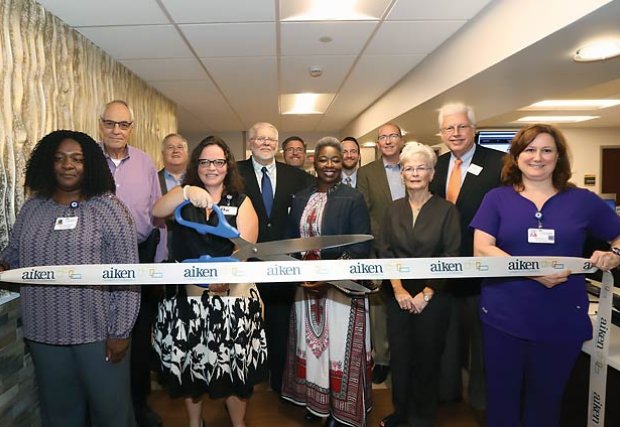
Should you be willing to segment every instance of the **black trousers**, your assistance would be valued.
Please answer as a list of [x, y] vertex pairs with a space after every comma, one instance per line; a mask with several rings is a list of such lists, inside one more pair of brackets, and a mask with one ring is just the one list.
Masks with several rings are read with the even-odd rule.
[[280, 395], [281, 391], [284, 369], [286, 360], [290, 314], [295, 295], [297, 284], [281, 283], [265, 283], [257, 285], [264, 305], [264, 323], [266, 335], [268, 351], [268, 362], [270, 374], [270, 387]]
[[401, 309], [393, 296], [386, 298], [388, 339], [390, 347], [390, 367], [392, 374], [392, 398], [396, 416], [404, 423], [417, 426], [434, 426], [438, 402], [440, 370], [440, 364], [445, 342], [445, 337], [450, 317], [450, 307], [451, 295], [437, 291], [421, 314], [411, 314]]
[[[131, 393], [135, 411], [138, 414], [146, 408], [147, 398], [151, 390], [150, 383], [150, 373], [153, 362], [152, 335], [152, 329], [156, 313], [158, 302], [161, 297], [161, 290], [153, 286], [141, 286], [141, 306], [132, 332], [130, 365]], [[138, 245], [140, 263], [152, 263], [154, 259], [157, 245], [159, 241], [159, 229], [155, 228], [148, 239]]]

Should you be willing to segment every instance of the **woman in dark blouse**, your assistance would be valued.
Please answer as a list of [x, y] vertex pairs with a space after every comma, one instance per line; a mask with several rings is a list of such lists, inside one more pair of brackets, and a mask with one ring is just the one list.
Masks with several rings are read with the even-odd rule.
[[[440, 361], [450, 314], [450, 296], [442, 291], [444, 280], [410, 279], [406, 280], [390, 279], [391, 286], [383, 289], [386, 294], [388, 337], [390, 348], [390, 367], [392, 374], [392, 394], [394, 413], [384, 418], [380, 425], [389, 427], [407, 423], [418, 426], [434, 426], [438, 399]], [[388, 210], [379, 239], [379, 253], [382, 258], [447, 257], [459, 255], [460, 231], [458, 212], [454, 205], [430, 193], [429, 184], [432, 180], [437, 159], [433, 150], [428, 146], [416, 143], [408, 143], [400, 155], [401, 174], [406, 190], [406, 197], [395, 201]]]

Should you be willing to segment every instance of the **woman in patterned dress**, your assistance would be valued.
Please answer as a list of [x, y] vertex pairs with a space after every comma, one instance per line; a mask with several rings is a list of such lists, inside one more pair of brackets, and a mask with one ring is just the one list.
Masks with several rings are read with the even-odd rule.
[[[307, 417], [328, 417], [327, 426], [345, 425], [362, 426], [366, 424], [366, 416], [371, 407], [371, 383], [369, 379], [371, 364], [368, 302], [366, 296], [352, 297], [325, 283], [311, 283], [305, 282], [298, 289], [291, 317], [288, 351], [282, 390], [282, 398], [307, 407]], [[369, 214], [362, 195], [354, 189], [341, 183], [342, 159], [342, 148], [337, 138], [325, 137], [318, 141], [315, 150], [314, 167], [317, 173], [317, 184], [296, 194], [290, 212], [291, 237], [346, 234], [370, 234]], [[306, 253], [303, 259], [365, 258], [371, 249], [369, 242], [353, 245]]]
[[[225, 398], [232, 426], [243, 427], [247, 403], [255, 384], [267, 378], [267, 352], [259, 296], [254, 284], [210, 284], [208, 290], [194, 285], [169, 286], [165, 298], [159, 307], [155, 330], [154, 348], [160, 357], [162, 372], [171, 397], [184, 397], [191, 427], [201, 426], [202, 398], [205, 393], [212, 398]], [[258, 231], [258, 220], [250, 199], [242, 193], [242, 182], [233, 156], [225, 142], [218, 138], [210, 136], [204, 139], [192, 153], [183, 187], [175, 187], [153, 206], [153, 216], [167, 218], [183, 200], [189, 200], [191, 204], [184, 207], [182, 212], [184, 219], [217, 226], [217, 217], [209, 208], [212, 202], [219, 205], [228, 222], [239, 230], [241, 237], [251, 242], [256, 242]], [[173, 251], [177, 262], [207, 254], [213, 257], [232, 255], [235, 247], [230, 240], [212, 235], [201, 235], [192, 229], [175, 225]]]

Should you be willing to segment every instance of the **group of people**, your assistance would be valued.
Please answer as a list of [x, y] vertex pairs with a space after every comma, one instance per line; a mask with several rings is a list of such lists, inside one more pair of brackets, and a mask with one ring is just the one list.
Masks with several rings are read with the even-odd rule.
[[[372, 405], [371, 386], [391, 373], [393, 412], [382, 417], [381, 426], [434, 426], [439, 403], [462, 399], [462, 368], [469, 372], [467, 399], [474, 408], [486, 412], [487, 426], [558, 426], [563, 391], [583, 342], [592, 336], [583, 276], [566, 272], [534, 278], [440, 279], [385, 279], [372, 295], [351, 295], [322, 282], [194, 285], [169, 284], [162, 293], [154, 287], [121, 287], [21, 286], [25, 338], [33, 357], [44, 425], [81, 426], [89, 420], [98, 425], [162, 425], [147, 403], [153, 348], [160, 379], [172, 397], [183, 397], [191, 427], [202, 426], [202, 397], [224, 398], [233, 427], [244, 426], [246, 407], [255, 385], [268, 379], [271, 389], [285, 400], [306, 407], [305, 420], [311, 423], [326, 418], [326, 426], [366, 426]], [[214, 203], [248, 242], [266, 242], [288, 238], [348, 234], [373, 234], [375, 241], [299, 254], [300, 259], [400, 258], [470, 256], [581, 256], [586, 237], [609, 241], [610, 251], [594, 251], [589, 261], [604, 271], [620, 265], [620, 218], [594, 194], [570, 184], [570, 165], [566, 140], [556, 127], [540, 124], [519, 130], [507, 155], [475, 144], [476, 121], [471, 106], [450, 103], [439, 110], [439, 131], [448, 152], [438, 157], [430, 146], [405, 142], [399, 126], [389, 123], [379, 127], [376, 145], [382, 157], [360, 168], [360, 147], [355, 138], [321, 138], [314, 147], [314, 177], [302, 170], [307, 147], [301, 138], [291, 137], [282, 144], [286, 164], [275, 161], [280, 135], [270, 123], [257, 123], [247, 132], [251, 159], [236, 161], [227, 143], [215, 136], [206, 137], [189, 153], [187, 141], [177, 133], [166, 136], [161, 144], [165, 168], [158, 172], [146, 154], [127, 144], [135, 120], [127, 103], [112, 100], [100, 114], [101, 143], [78, 131], [54, 131], [36, 145], [27, 164], [25, 186], [29, 198], [20, 211], [6, 247], [0, 255], [1, 269], [46, 265], [181, 261], [205, 255], [229, 256], [237, 249], [230, 240], [177, 225], [171, 215], [181, 202], [190, 201], [180, 213], [193, 222], [217, 225]]]

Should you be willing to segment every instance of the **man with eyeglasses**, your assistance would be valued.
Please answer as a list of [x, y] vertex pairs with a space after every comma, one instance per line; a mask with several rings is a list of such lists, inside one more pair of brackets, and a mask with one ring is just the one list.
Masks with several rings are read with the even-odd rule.
[[[431, 192], [448, 200], [455, 204], [459, 210], [461, 223], [461, 256], [473, 256], [473, 233], [469, 225], [485, 194], [491, 189], [499, 186], [503, 153], [475, 144], [476, 124], [473, 108], [461, 103], [451, 103], [443, 106], [439, 111], [438, 121], [442, 140], [450, 151], [439, 157], [435, 170], [434, 180], [430, 184]], [[469, 370], [468, 396], [470, 404], [479, 411], [485, 410], [486, 401], [480, 320], [478, 316], [478, 305], [481, 279], [454, 279], [448, 281], [448, 288], [455, 297], [442, 364], [442, 373], [440, 399], [447, 402], [462, 400], [462, 366]], [[463, 353], [468, 355], [465, 361], [462, 357]]]
[[[238, 168], [245, 184], [245, 193], [251, 200], [259, 220], [259, 229], [258, 242], [266, 242], [286, 238], [286, 226], [293, 195], [308, 186], [313, 185], [314, 178], [302, 170], [274, 160], [278, 147], [278, 131], [272, 124], [261, 122], [253, 125], [248, 132], [248, 144], [252, 153], [251, 158], [237, 162]], [[257, 284], [264, 306], [264, 319], [267, 342], [270, 374], [270, 387], [280, 395], [286, 354], [290, 313], [297, 285], [277, 283]]]
[[[380, 158], [360, 168], [357, 177], [357, 189], [363, 194], [371, 216], [371, 229], [373, 234], [376, 238], [380, 232], [388, 208], [394, 200], [405, 197], [405, 188], [400, 175], [399, 155], [404, 145], [401, 129], [393, 123], [387, 123], [379, 128], [377, 143], [381, 154]], [[375, 384], [384, 382], [389, 371], [389, 347], [387, 338], [386, 309], [383, 293], [379, 292], [370, 296], [371, 334], [375, 364], [372, 375], [372, 380]], [[390, 286], [389, 281], [384, 281], [383, 286]], [[377, 239], [374, 240], [376, 254]]]
[[[134, 127], [134, 116], [126, 101], [115, 100], [106, 104], [100, 116], [99, 127], [102, 139], [101, 146], [116, 184], [116, 194], [129, 210], [136, 224], [140, 263], [162, 262], [167, 256], [167, 239], [164, 223], [155, 222], [151, 213], [152, 206], [162, 195], [155, 166], [149, 156], [144, 152], [127, 144]], [[150, 391], [151, 341], [151, 333], [158, 297], [153, 287], [141, 287], [141, 307], [132, 333], [131, 348], [131, 390], [136, 420], [139, 426], [162, 426], [161, 418], [147, 405], [147, 397]]]
[[300, 137], [296, 136], [291, 136], [283, 141], [282, 146], [284, 162], [288, 165], [298, 168], [303, 169], [306, 157], [306, 149], [307, 145]]
[[341, 142], [343, 153], [343, 167], [341, 181], [345, 184], [350, 186], [356, 189], [357, 183], [357, 176], [360, 160], [360, 147], [357, 139], [351, 136], [346, 136]]

